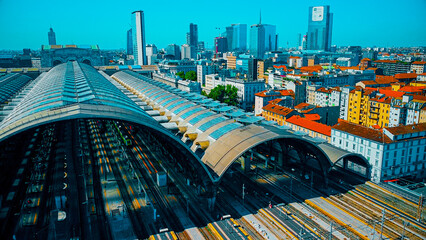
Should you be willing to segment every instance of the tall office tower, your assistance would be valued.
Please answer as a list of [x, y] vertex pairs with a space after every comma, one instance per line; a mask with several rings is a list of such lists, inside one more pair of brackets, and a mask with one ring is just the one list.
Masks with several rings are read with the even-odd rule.
[[134, 61], [136, 65], [145, 65], [147, 64], [146, 53], [145, 32], [144, 19], [144, 12], [139, 10], [140, 11], [134, 11], [132, 14], [132, 23], [133, 47]]
[[127, 55], [133, 55], [133, 42], [132, 29], [129, 29], [127, 32]]
[[200, 41], [199, 43], [198, 41], [198, 51], [201, 52], [205, 51], [205, 45], [204, 41]]
[[168, 57], [170, 59], [176, 60], [180, 60], [181, 58], [180, 46], [176, 44], [169, 44], [166, 49], [166, 57]]
[[197, 58], [198, 46], [198, 28], [196, 24], [190, 23], [189, 40], [188, 46], [189, 44], [191, 48], [191, 57], [192, 59], [196, 59]]
[[300, 50], [302, 50], [302, 37], [300, 33], [299, 32], [297, 39], [297, 48]]
[[308, 42], [307, 47], [308, 50], [321, 50], [330, 51], [331, 46], [332, 34], [332, 27], [333, 15], [330, 11], [330, 6], [325, 6], [309, 7], [308, 31], [307, 38]]
[[146, 51], [147, 63], [148, 65], [152, 65], [152, 58], [156, 53], [157, 55], [157, 48], [155, 44], [149, 44], [147, 45], [146, 46]]
[[260, 24], [252, 25], [250, 31], [250, 54], [259, 59], [263, 59], [266, 51], [273, 51], [277, 49], [277, 39], [278, 35], [276, 35], [276, 26], [274, 25], [264, 24]]
[[48, 39], [49, 45], [56, 45], [56, 38], [55, 33], [51, 27], [50, 30], [48, 33]]
[[227, 38], [225, 37], [216, 37], [215, 40], [215, 53], [224, 53], [228, 51]]
[[181, 47], [181, 59], [191, 59], [191, 47], [187, 44], [183, 44]]
[[247, 49], [247, 24], [231, 24], [231, 26], [227, 27], [226, 28], [226, 36], [228, 40], [228, 50], [230, 51], [245, 52]]

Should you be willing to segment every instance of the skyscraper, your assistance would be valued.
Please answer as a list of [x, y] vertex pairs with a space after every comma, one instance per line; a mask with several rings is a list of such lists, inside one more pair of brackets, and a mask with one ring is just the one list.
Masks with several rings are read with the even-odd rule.
[[134, 61], [136, 65], [145, 65], [147, 64], [146, 53], [145, 32], [144, 19], [144, 12], [139, 10], [140, 11], [134, 11], [132, 14], [132, 23], [133, 47]]
[[228, 50], [230, 51], [245, 52], [247, 49], [247, 24], [231, 24], [231, 26], [227, 27], [226, 28], [226, 36], [228, 40]]
[[333, 15], [330, 11], [330, 6], [326, 5], [328, 6], [323, 6], [309, 7], [308, 31], [307, 38], [307, 50], [322, 50], [329, 51], [331, 47], [332, 33], [332, 25]]
[[273, 51], [277, 49], [277, 43], [276, 26], [274, 25], [264, 24], [260, 24], [252, 25], [250, 31], [250, 54], [256, 58], [263, 59], [266, 51]]
[[132, 29], [129, 29], [127, 32], [127, 55], [133, 55], [133, 42]]
[[225, 37], [216, 37], [215, 40], [215, 53], [224, 53], [228, 51], [227, 38]]
[[190, 23], [189, 39], [186, 39], [190, 41], [189, 42], [188, 44], [191, 48], [191, 57], [192, 59], [196, 59], [197, 58], [198, 46], [198, 27], [196, 24]]
[[48, 33], [48, 39], [49, 45], [56, 45], [56, 38], [55, 33], [51, 27], [50, 30]]

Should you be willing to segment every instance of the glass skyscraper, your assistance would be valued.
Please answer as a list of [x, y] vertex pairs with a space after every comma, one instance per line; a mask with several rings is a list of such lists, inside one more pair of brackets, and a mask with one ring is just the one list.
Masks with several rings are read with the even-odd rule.
[[133, 55], [133, 40], [132, 29], [129, 29], [127, 32], [127, 55]]
[[273, 51], [277, 49], [277, 43], [276, 26], [274, 25], [264, 24], [260, 24], [252, 25], [250, 29], [250, 54], [259, 59], [263, 59], [266, 51]]
[[226, 33], [228, 49], [230, 51], [245, 52], [247, 49], [247, 25], [245, 24], [232, 24], [231, 26], [227, 27], [226, 28]]
[[330, 11], [330, 7], [328, 6], [323, 6], [309, 7], [308, 31], [307, 38], [307, 50], [321, 50], [330, 51], [331, 46], [332, 34], [332, 25], [333, 15]]
[[145, 65], [147, 64], [146, 53], [145, 32], [144, 21], [144, 12], [139, 10], [132, 13], [132, 27], [133, 43], [133, 47], [134, 63], [137, 65]]

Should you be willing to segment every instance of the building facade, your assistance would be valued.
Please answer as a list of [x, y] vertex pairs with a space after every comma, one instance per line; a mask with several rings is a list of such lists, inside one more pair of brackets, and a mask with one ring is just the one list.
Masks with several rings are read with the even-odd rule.
[[426, 156], [426, 123], [406, 126], [392, 127], [386, 127], [382, 131], [373, 129], [344, 121], [342, 121], [332, 127], [331, 134], [331, 144], [345, 150], [363, 155], [369, 162], [372, 169], [371, 174], [371, 180], [374, 182], [380, 182], [386, 180], [404, 177], [424, 178], [425, 174]]
[[132, 29], [129, 29], [127, 32], [127, 55], [133, 55], [133, 38]]
[[276, 25], [263, 24], [259, 23], [261, 24], [252, 25], [250, 29], [250, 54], [259, 59], [264, 59], [265, 55], [265, 52], [269, 51], [273, 51], [277, 49], [277, 43], [278, 39], [276, 33]]
[[333, 15], [330, 11], [330, 6], [326, 5], [328, 6], [323, 6], [309, 7], [308, 31], [307, 36], [307, 50], [319, 50], [330, 51], [331, 47], [332, 33], [332, 29]]
[[231, 26], [227, 27], [226, 28], [226, 36], [227, 40], [228, 50], [234, 52], [245, 52], [247, 49], [247, 24], [231, 24]]
[[145, 31], [144, 12], [139, 10], [140, 11], [134, 11], [132, 14], [132, 23], [133, 45], [134, 63], [137, 65], [147, 65], [146, 52]]

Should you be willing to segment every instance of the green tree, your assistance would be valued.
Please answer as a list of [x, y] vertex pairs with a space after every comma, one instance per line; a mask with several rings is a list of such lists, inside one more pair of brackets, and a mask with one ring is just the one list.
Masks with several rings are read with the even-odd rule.
[[197, 81], [197, 73], [194, 71], [188, 71], [187, 73], [186, 71], [185, 78], [185, 79], [193, 81]]
[[201, 95], [208, 97], [208, 94], [203, 90], [202, 89]]
[[177, 71], [176, 76], [178, 76], [182, 79], [185, 79], [185, 75], [183, 71], [179, 72], [178, 73]]
[[238, 90], [235, 86], [229, 85], [224, 86], [222, 85], [218, 85], [218, 86], [212, 89], [208, 96], [209, 97], [213, 99], [229, 105], [236, 106], [238, 103], [238, 96], [237, 94]]

